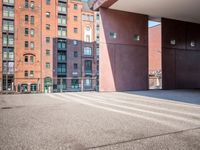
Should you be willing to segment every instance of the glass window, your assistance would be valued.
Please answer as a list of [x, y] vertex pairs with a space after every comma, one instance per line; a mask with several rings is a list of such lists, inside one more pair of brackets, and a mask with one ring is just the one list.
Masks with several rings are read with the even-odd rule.
[[62, 64], [60, 62], [57, 67], [57, 73], [60, 74], [66, 74], [66, 64]]
[[29, 33], [29, 29], [27, 28], [25, 28], [24, 32], [25, 36], [28, 36]]
[[34, 62], [34, 56], [30, 56], [30, 63], [33, 64]]
[[46, 43], [50, 43], [50, 37], [46, 37]]
[[73, 43], [73, 45], [78, 45], [78, 41], [76, 40], [74, 40]]
[[30, 91], [32, 92], [36, 92], [37, 90], [37, 84], [31, 84], [30, 87]]
[[74, 21], [77, 21], [78, 19], [78, 17], [76, 16], [74, 16]]
[[77, 70], [78, 68], [78, 64], [76, 63], [75, 62], [73, 66], [74, 70]]
[[12, 48], [3, 48], [3, 60], [9, 60], [13, 61], [14, 59], [14, 49]]
[[64, 52], [58, 52], [58, 61], [63, 61], [61, 62], [66, 61], [66, 53]]
[[28, 73], [27, 69], [24, 73], [24, 76], [27, 77], [28, 77]]
[[35, 30], [34, 29], [30, 29], [30, 35], [33, 36], [34, 36], [35, 32]]
[[90, 79], [85, 79], [84, 82], [84, 87], [86, 87], [91, 88], [92, 86], [92, 80]]
[[29, 20], [29, 16], [27, 15], [25, 15], [25, 22], [28, 22]]
[[66, 15], [58, 15], [58, 24], [62, 25], [66, 25], [67, 22], [66, 17], [67, 19]]
[[50, 12], [46, 12], [46, 17], [49, 18], [50, 18]]
[[34, 71], [31, 70], [30, 73], [30, 77], [33, 78], [34, 76]]
[[3, 3], [12, 4], [14, 4], [14, 0], [3, 0]]
[[50, 69], [50, 63], [48, 61], [46, 64], [46, 68], [49, 69]]
[[3, 20], [3, 31], [14, 32], [14, 21], [7, 20]]
[[92, 71], [92, 60], [85, 60], [85, 73], [91, 73]]
[[6, 46], [14, 46], [14, 35], [9, 35], [3, 34], [3, 45]]
[[12, 7], [7, 6], [3, 6], [3, 17], [14, 18], [14, 8]]
[[30, 8], [33, 9], [35, 8], [35, 4], [34, 1], [31, 1], [30, 4]]
[[34, 24], [35, 20], [34, 16], [31, 16], [30, 22], [32, 23], [30, 24]]
[[25, 48], [28, 48], [29, 46], [29, 45], [28, 41], [25, 41]]
[[78, 56], [78, 52], [76, 51], [74, 51], [74, 57], [77, 58]]
[[34, 42], [32, 40], [30, 43], [30, 48], [33, 49], [34, 49], [35, 45], [34, 47]]
[[78, 5], [76, 4], [74, 4], [74, 10], [77, 10], [78, 9]]
[[60, 49], [66, 49], [67, 47], [67, 41], [65, 40], [59, 39], [57, 43], [57, 48]]
[[110, 38], [115, 39], [117, 38], [117, 33], [115, 32], [110, 32], [109, 36], [110, 34]]
[[67, 9], [66, 3], [63, 3], [59, 2], [58, 5], [58, 11], [64, 13], [66, 13], [66, 7]]
[[24, 58], [24, 62], [27, 63], [28, 63], [28, 56], [25, 56]]
[[78, 28], [74, 28], [74, 33], [78, 33]]
[[6, 74], [13, 74], [14, 72], [14, 62], [4, 62], [3, 65], [3, 73]]
[[71, 82], [72, 89], [78, 89], [79, 87], [79, 80], [77, 79], [72, 79]]
[[50, 0], [46, 0], [46, 4], [49, 5], [50, 5], [51, 0], [50, 2]]
[[28, 0], [25, 0], [24, 5], [25, 8], [28, 8], [29, 7], [29, 3]]
[[92, 56], [92, 48], [90, 47], [84, 47], [84, 55], [91, 56]]
[[50, 50], [47, 49], [46, 52], [46, 56], [50, 56]]
[[58, 36], [62, 37], [66, 37], [66, 33], [67, 31], [66, 27], [58, 27]]
[[46, 24], [46, 30], [50, 30], [50, 24]]

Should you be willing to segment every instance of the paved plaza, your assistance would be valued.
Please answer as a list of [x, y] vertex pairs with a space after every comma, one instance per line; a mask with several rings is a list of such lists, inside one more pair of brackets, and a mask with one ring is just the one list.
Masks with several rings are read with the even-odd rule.
[[87, 150], [91, 149], [98, 150], [155, 150], [161, 149], [166, 150], [200, 150], [200, 91], [196, 90], [176, 90], [168, 91], [150, 90], [152, 91], [130, 92], [117, 92], [99, 93], [95, 92], [73, 93], [40, 94], [30, 95], [0, 95], [0, 150]]

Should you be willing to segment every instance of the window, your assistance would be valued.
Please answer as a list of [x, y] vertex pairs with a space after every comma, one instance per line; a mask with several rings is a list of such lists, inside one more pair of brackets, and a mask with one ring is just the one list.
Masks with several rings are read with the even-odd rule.
[[63, 3], [59, 2], [58, 5], [58, 11], [62, 13], [66, 13], [66, 7], [67, 9], [66, 3]]
[[46, 64], [46, 68], [49, 69], [50, 69], [50, 63], [48, 61]]
[[78, 41], [76, 40], [74, 40], [73, 43], [73, 45], [78, 45]]
[[24, 62], [27, 63], [28, 63], [28, 56], [25, 56], [24, 58]]
[[100, 18], [99, 14], [96, 15], [96, 20], [99, 20]]
[[136, 35], [138, 34], [134, 35], [134, 41], [140, 41], [140, 35]]
[[46, 43], [50, 43], [50, 37], [46, 37]]
[[74, 21], [77, 21], [78, 19], [78, 17], [76, 16], [74, 16]]
[[64, 52], [58, 52], [58, 60], [59, 62], [63, 62], [66, 61], [66, 53]]
[[85, 42], [91, 42], [90, 35], [86, 35], [86, 39]]
[[57, 69], [57, 73], [60, 74], [66, 74], [66, 64], [62, 63], [64, 64], [58, 64]]
[[34, 24], [35, 20], [34, 16], [31, 16], [30, 23], [33, 24]]
[[99, 25], [97, 25], [96, 28], [97, 31], [99, 31]]
[[84, 55], [91, 56], [92, 56], [92, 48], [90, 47], [85, 47], [84, 50]]
[[33, 49], [34, 49], [34, 42], [30, 42], [30, 48]]
[[79, 87], [79, 80], [77, 79], [72, 79], [71, 82], [72, 89], [78, 89]]
[[31, 70], [30, 73], [30, 77], [33, 78], [34, 76], [34, 71]]
[[34, 29], [30, 29], [30, 35], [33, 36], [34, 36], [35, 32], [35, 30]]
[[78, 68], [78, 64], [76, 63], [75, 62], [73, 66], [74, 70], [77, 70]]
[[117, 37], [117, 33], [113, 32], [110, 32], [109, 36], [111, 37], [109, 38], [116, 39]]
[[27, 23], [29, 20], [29, 16], [27, 15], [25, 15], [25, 22]]
[[26, 37], [27, 35], [28, 37], [29, 31], [28, 27], [27, 29], [26, 27], [24, 31]]
[[3, 45], [6, 46], [14, 46], [14, 35], [11, 35], [3, 34]]
[[76, 28], [74, 28], [74, 33], [78, 33], [78, 29]]
[[29, 4], [28, 0], [25, 0], [24, 7], [27, 8], [29, 7]]
[[14, 49], [12, 48], [3, 48], [3, 60], [12, 60], [10, 61], [14, 60]]
[[46, 12], [46, 17], [49, 18], [50, 18], [50, 12]]
[[50, 2], [50, 0], [46, 0], [46, 4], [49, 5], [50, 5], [51, 0]]
[[89, 21], [93, 22], [94, 20], [94, 16], [89, 16]]
[[92, 60], [85, 60], [85, 73], [88, 74], [92, 73]]
[[84, 87], [89, 88], [93, 87], [92, 86], [92, 80], [90, 79], [85, 79], [84, 82]]
[[14, 18], [14, 8], [12, 7], [7, 6], [3, 6], [3, 17], [12, 18]]
[[46, 56], [50, 56], [50, 50], [47, 49], [46, 52]]
[[78, 56], [78, 52], [76, 51], [74, 51], [74, 57], [77, 58]]
[[34, 56], [30, 56], [30, 63], [33, 64], [34, 62]]
[[74, 4], [74, 10], [77, 10], [78, 9], [78, 5], [76, 4]]
[[3, 21], [3, 31], [14, 32], [14, 21], [4, 20]]
[[66, 15], [58, 15], [58, 24], [61, 25], [66, 25], [66, 21], [67, 23], [66, 19]]
[[28, 73], [27, 69], [24, 73], [24, 76], [27, 77], [28, 77]]
[[33, 10], [35, 7], [34, 1], [31, 1], [30, 4], [30, 8]]
[[14, 0], [3, 0], [3, 3], [12, 4], [14, 4]]
[[30, 87], [30, 91], [32, 92], [36, 92], [37, 90], [37, 84], [31, 84]]
[[46, 30], [50, 30], [50, 24], [46, 24]]
[[67, 47], [67, 41], [65, 40], [59, 39], [57, 43], [57, 48], [60, 49], [66, 49]]
[[28, 41], [25, 41], [25, 48], [28, 48], [29, 46], [29, 45]]
[[66, 37], [66, 33], [67, 31], [66, 27], [58, 27], [58, 36], [62, 37]]
[[13, 74], [14, 72], [14, 62], [4, 62], [3, 65], [3, 73], [6, 74]]

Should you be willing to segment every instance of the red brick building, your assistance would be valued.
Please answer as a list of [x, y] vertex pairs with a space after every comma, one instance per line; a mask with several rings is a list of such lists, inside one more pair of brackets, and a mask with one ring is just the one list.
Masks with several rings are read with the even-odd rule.
[[[78, 88], [81, 89], [79, 83], [84, 82], [92, 89], [96, 86], [96, 68], [97, 64], [95, 35], [96, 13], [86, 9], [87, 5], [79, 1], [73, 0], [65, 1], [67, 0], [4, 0], [0, 2], [0, 28], [1, 33], [0, 40], [0, 58], [2, 58], [0, 62], [0, 91], [35, 92], [53, 91], [54, 87], [59, 90], [59, 88], [67, 90], [72, 88], [72, 84], [78, 84]], [[84, 37], [84, 30], [91, 30], [89, 42], [83, 42], [89, 37]], [[89, 68], [90, 74], [88, 75], [85, 74], [86, 68]], [[86, 57], [84, 54], [84, 49], [89, 54], [93, 54]], [[83, 20], [84, 15], [89, 16], [89, 20]], [[95, 78], [95, 83], [87, 79], [92, 79]], [[86, 67], [83, 65], [87, 63]]]

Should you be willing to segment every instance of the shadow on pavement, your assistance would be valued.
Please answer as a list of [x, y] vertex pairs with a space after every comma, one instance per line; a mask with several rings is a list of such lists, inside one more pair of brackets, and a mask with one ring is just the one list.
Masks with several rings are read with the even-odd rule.
[[130, 94], [149, 97], [155, 98], [159, 98], [160, 100], [164, 99], [162, 100], [170, 100], [182, 102], [193, 104], [197, 104], [200, 105], [200, 90], [151, 90], [147, 91], [132, 91], [126, 92], [124, 93]]

